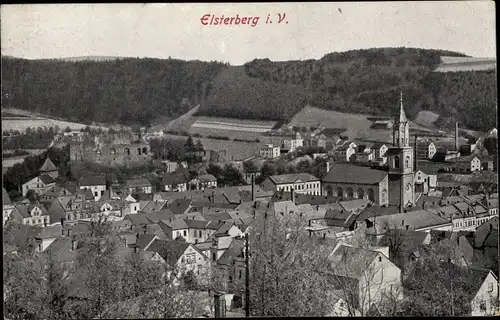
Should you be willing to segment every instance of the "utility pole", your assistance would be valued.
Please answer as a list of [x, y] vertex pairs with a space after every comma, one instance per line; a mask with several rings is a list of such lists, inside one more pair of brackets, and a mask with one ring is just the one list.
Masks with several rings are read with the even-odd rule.
[[245, 267], [246, 271], [245, 280], [245, 315], [246, 317], [250, 317], [250, 302], [249, 281], [250, 274], [249, 269], [249, 235], [250, 234], [246, 233], [245, 238]]

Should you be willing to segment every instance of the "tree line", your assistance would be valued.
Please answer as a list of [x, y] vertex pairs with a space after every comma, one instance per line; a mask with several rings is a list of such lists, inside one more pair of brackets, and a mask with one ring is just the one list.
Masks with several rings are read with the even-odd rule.
[[110, 61], [87, 61], [71, 62], [59, 60], [30, 60], [6, 57], [2, 57], [2, 101], [3, 105], [62, 118], [72, 121], [89, 124], [93, 122], [130, 124], [139, 123], [143, 125], [151, 123], [157, 116], [176, 117], [188, 111], [182, 109], [190, 106], [182, 103], [185, 97], [194, 105], [200, 102], [207, 93], [207, 85], [221, 69], [226, 68], [225, 64], [216, 62], [187, 61], [172, 59], [165, 60], [148, 58], [144, 59], [127, 58]]
[[46, 149], [50, 144], [53, 140], [55, 136], [59, 131], [59, 127], [41, 127], [33, 128], [27, 127], [24, 133], [19, 132], [19, 130], [3, 131], [2, 144], [3, 150], [36, 149]]

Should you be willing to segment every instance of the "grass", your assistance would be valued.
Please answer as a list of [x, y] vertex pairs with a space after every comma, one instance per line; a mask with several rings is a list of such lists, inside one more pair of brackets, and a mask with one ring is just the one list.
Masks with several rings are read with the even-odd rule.
[[[205, 150], [212, 150], [216, 151], [227, 150], [227, 153], [229, 160], [242, 160], [249, 157], [254, 156], [258, 156], [260, 149], [260, 144], [258, 143], [234, 141], [230, 140], [223, 140], [203, 138], [194, 138], [193, 137], [194, 141], [200, 140], [203, 145]], [[185, 141], [188, 138], [186, 137], [174, 135], [166, 134], [162, 136], [165, 138]]]

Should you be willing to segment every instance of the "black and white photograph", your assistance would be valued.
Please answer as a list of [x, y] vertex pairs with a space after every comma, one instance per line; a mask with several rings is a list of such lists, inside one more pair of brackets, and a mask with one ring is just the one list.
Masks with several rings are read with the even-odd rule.
[[495, 1], [378, 1], [356, 2], [10, 4], [0, 6], [3, 245], [3, 313], [7, 320], [325, 317], [447, 317], [500, 315], [500, 242], [498, 188], [496, 21]]

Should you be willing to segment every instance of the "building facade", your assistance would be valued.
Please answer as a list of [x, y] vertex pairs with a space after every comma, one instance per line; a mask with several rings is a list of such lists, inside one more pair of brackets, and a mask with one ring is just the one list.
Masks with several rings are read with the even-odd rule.
[[70, 160], [73, 162], [90, 162], [108, 165], [115, 165], [132, 166], [145, 164], [152, 159], [152, 154], [148, 143], [129, 134], [107, 134], [105, 135], [97, 136], [93, 138], [89, 136], [85, 141], [70, 143]]
[[264, 158], [272, 159], [276, 158], [280, 156], [280, 147], [272, 144], [268, 144], [261, 148], [260, 151], [260, 156]]
[[409, 207], [414, 205], [414, 149], [409, 145], [410, 137], [409, 129], [410, 123], [407, 118], [403, 107], [402, 94], [401, 92], [400, 110], [399, 115], [396, 117], [393, 129], [393, 146], [387, 152], [389, 168], [389, 204], [395, 206], [402, 208]]

